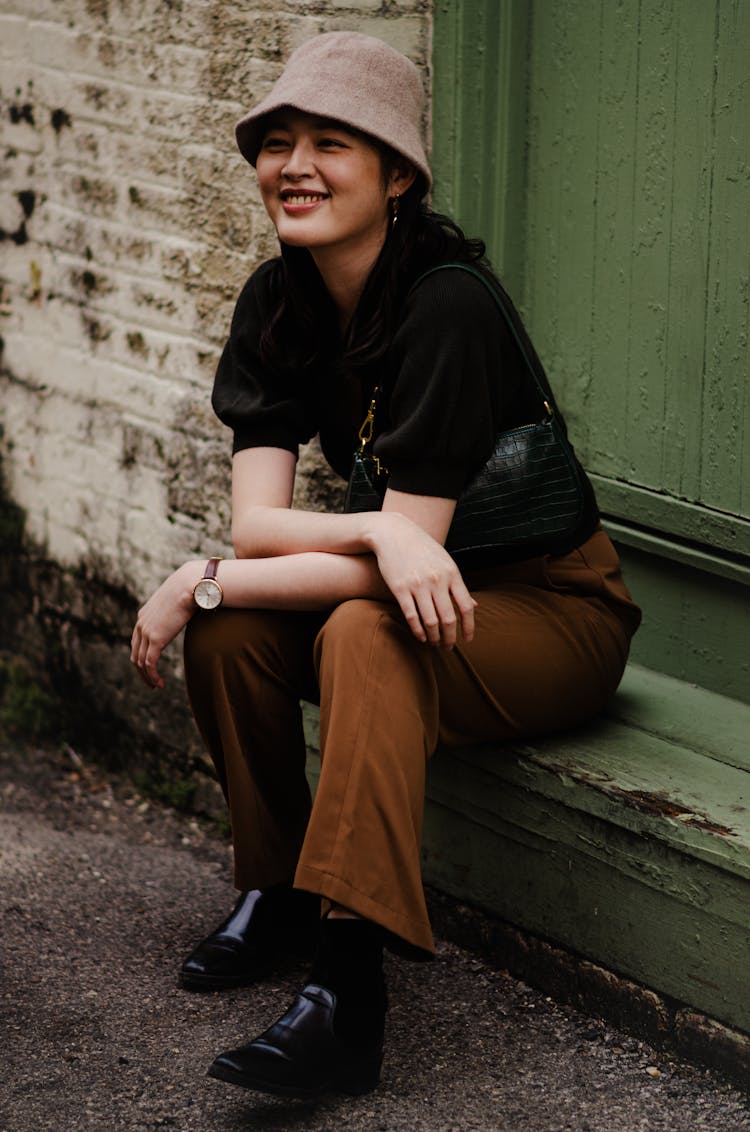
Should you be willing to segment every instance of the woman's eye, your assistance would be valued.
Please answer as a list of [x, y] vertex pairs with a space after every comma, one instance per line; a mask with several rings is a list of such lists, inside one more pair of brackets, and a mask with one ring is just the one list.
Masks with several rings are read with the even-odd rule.
[[273, 135], [264, 139], [262, 146], [263, 150], [277, 150], [283, 148], [287, 145], [287, 140], [280, 136], [273, 136]]
[[345, 148], [345, 143], [340, 139], [332, 137], [325, 137], [318, 140], [318, 145], [323, 148]]

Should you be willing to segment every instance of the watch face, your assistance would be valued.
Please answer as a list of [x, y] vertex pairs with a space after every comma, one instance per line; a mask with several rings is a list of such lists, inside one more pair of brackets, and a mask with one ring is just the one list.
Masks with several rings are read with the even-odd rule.
[[195, 603], [203, 610], [209, 611], [215, 609], [221, 604], [223, 597], [223, 593], [219, 584], [213, 579], [203, 578], [195, 586], [193, 593]]

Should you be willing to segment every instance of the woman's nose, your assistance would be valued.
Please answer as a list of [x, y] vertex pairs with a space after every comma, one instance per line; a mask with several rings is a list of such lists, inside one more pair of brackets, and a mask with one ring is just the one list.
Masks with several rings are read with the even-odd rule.
[[299, 177], [313, 171], [312, 148], [304, 139], [293, 144], [288, 153], [282, 169], [282, 174], [292, 177]]

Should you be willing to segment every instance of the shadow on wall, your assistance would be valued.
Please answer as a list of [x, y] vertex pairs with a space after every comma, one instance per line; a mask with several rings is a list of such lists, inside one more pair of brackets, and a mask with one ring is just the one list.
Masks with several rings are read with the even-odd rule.
[[122, 770], [135, 780], [140, 790], [172, 806], [220, 818], [224, 809], [213, 774], [194, 728], [174, 653], [169, 688], [157, 698], [143, 689], [129, 662], [129, 641], [139, 602], [132, 593], [104, 581], [104, 567], [92, 557], [71, 569], [52, 561], [43, 548], [26, 535], [24, 511], [9, 497], [0, 462], [0, 741], [23, 757], [23, 747], [30, 743], [74, 748], [111, 769]]

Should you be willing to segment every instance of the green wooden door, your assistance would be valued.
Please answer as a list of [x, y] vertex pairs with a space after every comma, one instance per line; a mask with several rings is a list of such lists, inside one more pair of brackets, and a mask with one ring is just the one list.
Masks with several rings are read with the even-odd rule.
[[[721, 593], [726, 610], [737, 609], [738, 625], [722, 620], [713, 652], [723, 647], [743, 668], [730, 693], [749, 698], [750, 466], [750, 0], [437, 0], [435, 14], [433, 149], [437, 205], [454, 211], [470, 232], [487, 236], [494, 261], [519, 301], [563, 405], [576, 445], [595, 483], [602, 511], [623, 543], [662, 560], [667, 574], [678, 563], [705, 576], [707, 594], [684, 615], [683, 625], [659, 626], [659, 637], [686, 635], [697, 616], [710, 617], [710, 593]], [[668, 658], [653, 633], [642, 661], [701, 682], [703, 661]], [[653, 579], [642, 582], [656, 614], [665, 593]], [[685, 584], [696, 595], [703, 584], [691, 573]], [[725, 578], [740, 588], [727, 596]], [[722, 686], [718, 670], [707, 685]]]

